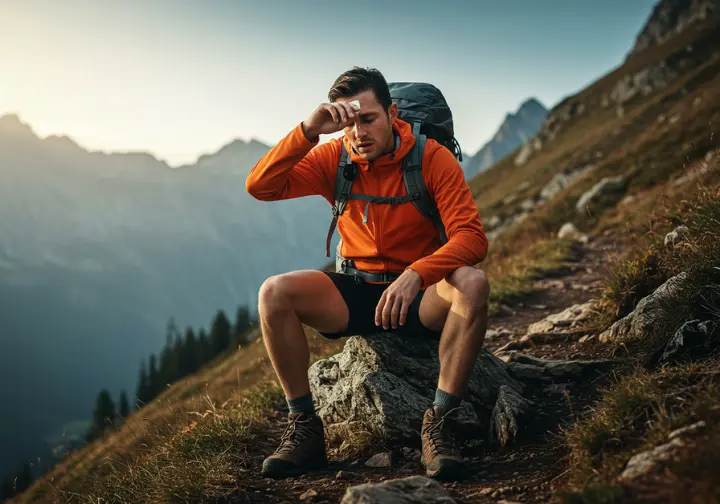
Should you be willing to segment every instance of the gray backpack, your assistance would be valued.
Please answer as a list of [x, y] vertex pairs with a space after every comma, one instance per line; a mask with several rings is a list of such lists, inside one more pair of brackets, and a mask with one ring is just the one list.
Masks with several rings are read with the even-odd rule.
[[[370, 196], [351, 192], [353, 182], [357, 173], [355, 165], [349, 161], [348, 152], [343, 148], [336, 175], [334, 194], [333, 216], [326, 242], [326, 255], [330, 258], [330, 244], [339, 216], [342, 215], [349, 199], [357, 199], [367, 201], [363, 223], [367, 220], [368, 207], [372, 203], [393, 205], [412, 202], [421, 213], [432, 220], [440, 235], [442, 243], [447, 243], [447, 238], [444, 227], [435, 203], [429, 195], [422, 174], [422, 158], [427, 137], [431, 138], [447, 148], [462, 162], [462, 155], [460, 147], [454, 136], [452, 113], [444, 97], [438, 88], [428, 83], [400, 82], [389, 84], [392, 101], [398, 105], [398, 118], [412, 124], [416, 142], [413, 148], [404, 158], [402, 168], [406, 191], [406, 195], [390, 197]], [[338, 255], [337, 270], [341, 270], [340, 261], [347, 263]], [[396, 149], [399, 145], [399, 137], [396, 141]]]

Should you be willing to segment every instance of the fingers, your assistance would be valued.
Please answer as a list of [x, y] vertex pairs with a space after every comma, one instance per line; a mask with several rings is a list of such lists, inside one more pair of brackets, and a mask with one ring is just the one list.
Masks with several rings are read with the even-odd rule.
[[398, 317], [401, 310], [405, 303], [402, 297], [395, 299], [392, 306], [390, 313], [390, 322], [393, 329], [398, 328]]
[[387, 296], [387, 290], [383, 292], [377, 305], [375, 315], [375, 325], [379, 327], [382, 322], [382, 313], [386, 302]]
[[400, 310], [399, 317], [399, 325], [402, 326], [406, 323], [407, 319], [407, 316], [409, 309], [410, 302], [403, 302]]
[[352, 122], [357, 114], [357, 110], [355, 106], [345, 102], [336, 102], [328, 104], [325, 108], [332, 115], [334, 122], [343, 124]]

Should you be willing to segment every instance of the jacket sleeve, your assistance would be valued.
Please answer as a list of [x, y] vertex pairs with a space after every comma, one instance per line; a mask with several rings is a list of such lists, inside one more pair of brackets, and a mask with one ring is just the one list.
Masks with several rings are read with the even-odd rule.
[[260, 201], [275, 201], [319, 194], [331, 203], [333, 196], [334, 177], [333, 162], [336, 147], [331, 141], [318, 146], [319, 141], [310, 142], [304, 134], [301, 122], [286, 136], [265, 154], [251, 170], [246, 180], [246, 191]]
[[474, 266], [484, 260], [488, 251], [488, 241], [481, 223], [478, 210], [460, 164], [449, 150], [439, 147], [430, 151], [427, 161], [423, 160], [423, 173], [430, 195], [435, 199], [449, 241], [433, 253], [416, 261], [407, 267], [421, 274], [423, 286], [427, 287], [440, 281], [456, 269], [464, 265]]

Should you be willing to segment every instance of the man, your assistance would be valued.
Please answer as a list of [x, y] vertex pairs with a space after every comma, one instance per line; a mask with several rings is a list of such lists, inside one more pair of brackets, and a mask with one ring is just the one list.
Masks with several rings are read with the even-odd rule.
[[[263, 475], [273, 478], [293, 475], [326, 465], [323, 423], [316, 415], [308, 381], [309, 351], [301, 324], [311, 326], [329, 339], [385, 331], [407, 334], [415, 338], [439, 338], [440, 375], [433, 405], [424, 414], [422, 429], [422, 458], [428, 477], [454, 478], [463, 470], [463, 460], [452, 451], [445, 416], [459, 406], [485, 333], [489, 284], [483, 272], [473, 266], [486, 258], [487, 240], [462, 169], [450, 150], [428, 137], [422, 161], [422, 172], [429, 192], [438, 208], [449, 240], [443, 245], [432, 221], [420, 213], [411, 202], [396, 205], [369, 203], [361, 199], [350, 199], [337, 225], [342, 241], [341, 253], [365, 279], [350, 274], [312, 270], [291, 272], [269, 278], [259, 291], [259, 315], [264, 342], [290, 408], [289, 425], [276, 452], [263, 462]], [[387, 82], [378, 70], [354, 67], [337, 78], [329, 93], [329, 103], [324, 103], [259, 160], [248, 176], [245, 189], [254, 197], [265, 202], [320, 194], [333, 206], [336, 172], [343, 147], [358, 168], [352, 192], [375, 196], [397, 196], [406, 194], [401, 168], [403, 160], [416, 142], [410, 124], [397, 118], [399, 106], [392, 102]], [[319, 136], [342, 130], [345, 136], [319, 145]]]

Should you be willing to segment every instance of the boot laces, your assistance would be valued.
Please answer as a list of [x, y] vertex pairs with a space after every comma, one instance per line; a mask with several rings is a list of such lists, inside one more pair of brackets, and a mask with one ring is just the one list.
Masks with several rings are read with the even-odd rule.
[[435, 455], [442, 454], [452, 454], [453, 452], [452, 442], [442, 436], [448, 436], [448, 432], [444, 429], [446, 417], [459, 408], [455, 408], [448, 411], [439, 419], [433, 420], [427, 430], [427, 431], [432, 442], [433, 451]]
[[281, 444], [275, 452], [279, 454], [283, 453], [286, 454], [290, 453], [299, 446], [300, 442], [301, 441], [316, 435], [310, 425], [312, 418], [307, 418], [304, 420], [300, 420], [300, 417], [293, 417], [290, 421], [281, 438]]

